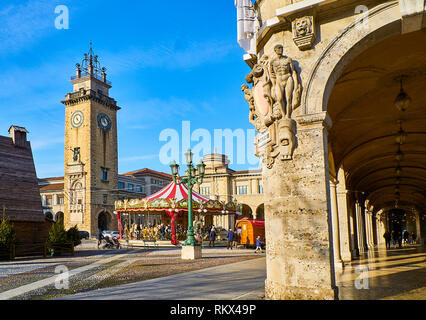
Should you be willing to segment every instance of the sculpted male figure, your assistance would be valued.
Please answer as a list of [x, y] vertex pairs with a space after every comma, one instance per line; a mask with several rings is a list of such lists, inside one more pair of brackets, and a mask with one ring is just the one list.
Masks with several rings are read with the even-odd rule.
[[290, 118], [294, 107], [296, 107], [298, 102], [298, 97], [292, 97], [296, 87], [296, 95], [300, 95], [299, 88], [298, 77], [291, 58], [283, 55], [283, 46], [279, 44], [274, 47], [275, 56], [270, 63], [270, 72], [272, 84], [272, 95], [275, 102], [280, 106], [285, 118]]

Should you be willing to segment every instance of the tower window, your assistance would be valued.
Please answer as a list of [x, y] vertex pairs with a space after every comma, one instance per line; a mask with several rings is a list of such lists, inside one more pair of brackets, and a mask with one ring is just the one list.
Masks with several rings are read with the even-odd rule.
[[102, 180], [103, 182], [107, 182], [108, 180], [108, 168], [101, 168], [102, 172]]

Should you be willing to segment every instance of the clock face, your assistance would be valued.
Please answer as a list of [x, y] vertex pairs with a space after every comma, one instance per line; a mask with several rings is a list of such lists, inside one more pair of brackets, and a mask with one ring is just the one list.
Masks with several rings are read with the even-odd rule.
[[82, 112], [81, 111], [77, 111], [73, 113], [71, 117], [71, 125], [76, 128], [80, 127], [83, 124], [84, 120], [84, 116]]
[[107, 131], [111, 128], [111, 121], [108, 115], [104, 114], [105, 113], [100, 113], [97, 118], [98, 122], [98, 125], [102, 130]]

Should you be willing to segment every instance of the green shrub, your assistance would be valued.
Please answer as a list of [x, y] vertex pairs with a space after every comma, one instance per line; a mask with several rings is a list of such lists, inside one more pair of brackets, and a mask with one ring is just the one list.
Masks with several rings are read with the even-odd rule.
[[81, 243], [81, 239], [79, 231], [77, 225], [73, 226], [75, 227], [70, 228], [67, 232], [67, 238], [69, 242], [73, 242], [75, 247]]
[[67, 233], [64, 228], [63, 222], [61, 217], [58, 221], [52, 225], [48, 235], [47, 244], [48, 249], [49, 249], [55, 246], [63, 246], [63, 247], [67, 246], [68, 242]]
[[2, 220], [1, 218], [0, 229], [0, 249], [5, 250], [10, 250], [12, 245], [17, 243], [17, 239], [16, 234], [14, 227], [14, 226], [7, 218], [3, 218]]

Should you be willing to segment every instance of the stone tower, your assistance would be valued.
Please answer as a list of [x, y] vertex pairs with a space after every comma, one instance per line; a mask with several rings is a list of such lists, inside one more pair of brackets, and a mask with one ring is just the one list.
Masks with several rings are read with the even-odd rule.
[[73, 86], [73, 92], [67, 94], [65, 100], [61, 102], [65, 105], [65, 127], [64, 180], [65, 203], [64, 218], [65, 229], [77, 225], [79, 230], [89, 231], [94, 236], [99, 228], [116, 230], [117, 226], [113, 215], [115, 195], [118, 183], [117, 128], [117, 112], [119, 108], [115, 100], [108, 95], [111, 84], [106, 78], [106, 69], [101, 67], [98, 60], [98, 56], [93, 53], [91, 45], [89, 53], [85, 54], [82, 63], [76, 65], [76, 75], [70, 79]]

